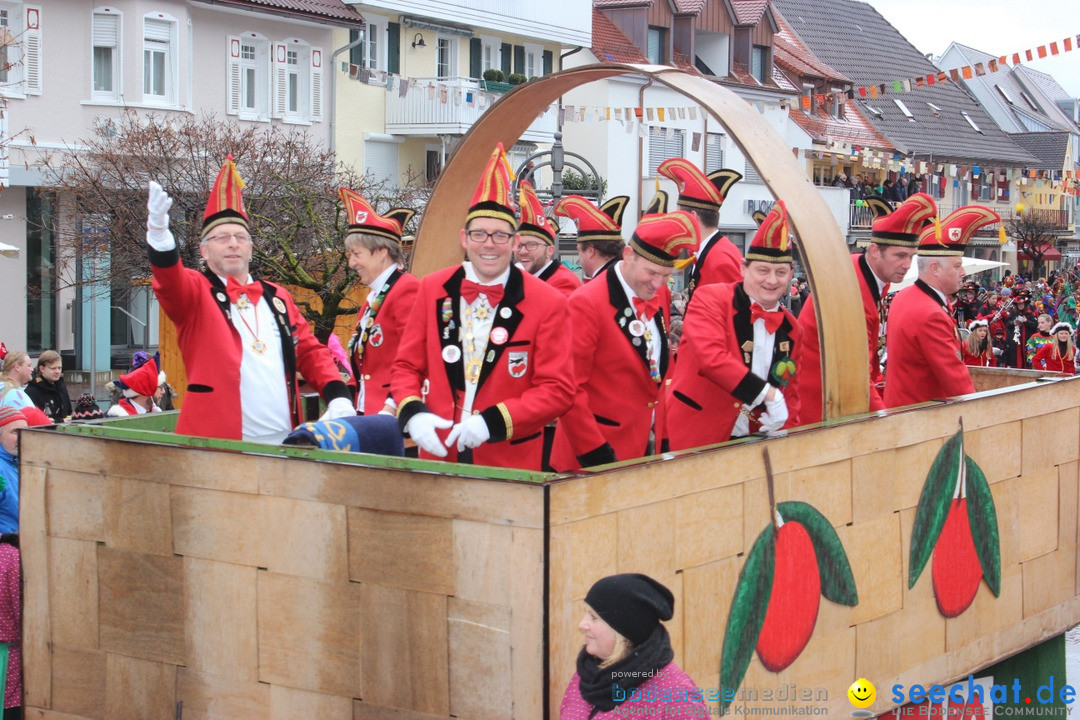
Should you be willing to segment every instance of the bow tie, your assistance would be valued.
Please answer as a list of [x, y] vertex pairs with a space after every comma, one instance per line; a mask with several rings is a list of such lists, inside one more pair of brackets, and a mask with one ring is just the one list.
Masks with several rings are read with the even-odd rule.
[[633, 297], [633, 303], [638, 315], [646, 322], [652, 319], [656, 314], [659, 309], [659, 299], [655, 296], [647, 301], [637, 297]]
[[248, 299], [253, 305], [257, 304], [262, 295], [263, 289], [262, 285], [258, 281], [254, 281], [248, 284], [241, 284], [232, 276], [228, 276], [226, 286], [226, 291], [231, 303], [236, 304], [241, 295], [247, 295]]
[[462, 282], [460, 291], [462, 296], [468, 304], [472, 304], [481, 292], [485, 295], [489, 304], [493, 307], [499, 304], [503, 297], [504, 292], [504, 288], [501, 284], [491, 285], [482, 285], [465, 278]]
[[767, 311], [755, 302], [751, 304], [751, 322], [753, 323], [760, 319], [764, 319], [767, 332], [773, 334], [777, 331], [783, 322], [784, 318], [784, 314], [781, 310]]

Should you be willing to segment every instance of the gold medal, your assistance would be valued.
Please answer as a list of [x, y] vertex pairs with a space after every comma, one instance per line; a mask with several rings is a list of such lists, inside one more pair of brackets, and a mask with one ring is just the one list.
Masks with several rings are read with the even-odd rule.
[[250, 343], [250, 346], [253, 352], [260, 356], [265, 354], [267, 350], [267, 344], [257, 338]]
[[478, 381], [482, 364], [479, 358], [474, 358], [468, 362], [466, 366], [466, 380], [470, 383], [477, 383]]
[[246, 309], [250, 304], [246, 294], [241, 294], [237, 300], [236, 305], [239, 309]]

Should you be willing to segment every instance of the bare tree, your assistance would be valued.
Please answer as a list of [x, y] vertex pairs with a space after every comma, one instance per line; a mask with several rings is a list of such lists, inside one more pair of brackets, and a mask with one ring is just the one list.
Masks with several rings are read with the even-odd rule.
[[366, 197], [381, 212], [392, 206], [422, 210], [429, 188], [412, 182], [400, 188], [362, 178], [335, 165], [335, 158], [304, 132], [273, 127], [243, 126], [207, 115], [201, 117], [143, 115], [130, 110], [117, 119], [101, 119], [90, 138], [73, 143], [70, 150], [47, 157], [45, 164], [51, 182], [79, 220], [56, 227], [58, 248], [73, 254], [87, 250], [89, 237], [99, 237], [97, 250], [107, 250], [108, 262], [97, 266], [98, 277], [85, 277], [71, 282], [136, 282], [149, 275], [145, 238], [147, 184], [157, 180], [174, 199], [169, 222], [184, 264], [200, 268], [199, 237], [207, 196], [226, 153], [231, 153], [246, 184], [244, 198], [254, 240], [252, 275], [316, 293], [322, 308], [296, 298], [319, 339], [326, 341], [338, 316], [358, 311], [345, 297], [357, 280], [348, 267], [342, 239], [346, 225], [337, 191], [339, 185], [351, 186]]
[[1044, 266], [1044, 257], [1048, 250], [1056, 246], [1057, 232], [1061, 229], [1058, 211], [1028, 208], [1015, 214], [1007, 220], [1005, 225], [1007, 234], [1016, 240], [1018, 253], [1031, 258], [1035, 277], [1042, 276]]

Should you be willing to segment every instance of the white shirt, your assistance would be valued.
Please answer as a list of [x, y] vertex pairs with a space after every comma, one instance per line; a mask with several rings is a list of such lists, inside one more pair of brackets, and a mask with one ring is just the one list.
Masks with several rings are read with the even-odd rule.
[[[481, 363], [486, 352], [490, 333], [498, 307], [496, 304], [484, 319], [477, 318], [474, 312], [488, 301], [478, 296], [470, 305], [462, 296], [459, 303], [460, 319], [458, 341], [461, 347], [463, 368], [467, 367], [471, 359], [479, 358]], [[465, 278], [473, 282], [486, 285], [501, 285], [505, 287], [510, 271], [509, 266], [494, 282], [481, 282], [470, 262], [462, 262], [465, 273]], [[478, 382], [470, 382], [466, 372], [465, 377], [465, 394], [462, 410], [462, 419], [472, 413]], [[465, 333], [464, 319], [466, 315], [466, 309], [472, 311], [469, 330], [474, 335], [474, 352], [469, 353]]]
[[[651, 358], [656, 364], [658, 368], [660, 364], [661, 344], [659, 340], [659, 329], [656, 317], [655, 316], [645, 323], [646, 327], [646, 335], [652, 338], [652, 342], [648, 342], [647, 349], [647, 357]], [[631, 307], [635, 312], [635, 317], [640, 318], [637, 314], [633, 299], [639, 297], [626, 282], [621, 271], [622, 260], [615, 265], [615, 272], [624, 292], [629, 300]], [[662, 310], [657, 311], [658, 315]]]
[[[775, 339], [775, 334], [767, 331], [764, 318], [759, 318], [753, 323], [754, 339], [750, 371], [754, 375], [767, 380], [771, 369]], [[736, 420], [732, 433], [732, 437], [741, 437], [749, 434], [749, 420], [745, 414], [740, 412]], [[755, 407], [762, 402], [772, 386], [767, 383], [763, 389], [749, 407]], [[781, 305], [777, 304], [772, 308], [764, 308], [769, 311], [778, 310]], [[759, 304], [752, 300], [751, 304]]]
[[[367, 305], [363, 314], [358, 321], [362, 333], [366, 326], [367, 318], [372, 315], [372, 309], [369, 302], [378, 296], [394, 271], [398, 269], [398, 265], [392, 264], [380, 273], [370, 286]], [[363, 414], [365, 395], [365, 385], [363, 368], [359, 368], [359, 375], [356, 379], [358, 389], [356, 407], [359, 413]]]

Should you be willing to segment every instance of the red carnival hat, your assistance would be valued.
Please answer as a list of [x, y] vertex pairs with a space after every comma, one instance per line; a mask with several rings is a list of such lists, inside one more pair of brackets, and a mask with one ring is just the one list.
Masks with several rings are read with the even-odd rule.
[[793, 255], [791, 243], [789, 239], [786, 208], [782, 200], [777, 200], [758, 228], [754, 236], [745, 256], [746, 261], [760, 261], [774, 263], [788, 263], [793, 262]]
[[894, 209], [886, 202], [878, 198], [870, 198], [865, 201], [875, 215], [869, 240], [875, 244], [914, 248], [918, 245], [919, 233], [927, 222], [933, 220], [937, 214], [937, 207], [933, 198], [924, 193], [915, 193]]
[[231, 154], [229, 154], [219, 170], [206, 205], [201, 236], [205, 237], [213, 228], [225, 223], [236, 223], [248, 228], [249, 219], [243, 204], [242, 191], [246, 185], [237, 170]]
[[145, 363], [127, 374], [120, 376], [119, 382], [138, 395], [153, 396], [159, 385], [159, 376], [157, 366], [154, 360], [150, 359]]
[[924, 229], [919, 236], [918, 255], [923, 256], [962, 256], [968, 243], [978, 228], [1001, 221], [1000, 216], [995, 212], [983, 206], [972, 205], [958, 208], [942, 221]]
[[473, 196], [466, 219], [466, 226], [473, 218], [484, 217], [504, 220], [516, 229], [518, 222], [512, 199], [512, 183], [513, 177], [504, 147], [500, 141], [496, 147], [484, 170]]
[[661, 163], [657, 170], [658, 174], [673, 180], [679, 188], [678, 205], [705, 210], [718, 210], [723, 203], [732, 186], [744, 176], [733, 170], [723, 169], [715, 171], [706, 175], [693, 164], [683, 158], [670, 158]]
[[683, 249], [693, 251], [700, 241], [701, 227], [697, 217], [686, 211], [677, 211], [668, 213], [646, 215], [639, 222], [628, 244], [636, 254], [658, 265], [674, 268], [676, 259]]
[[20, 411], [27, 423], [28, 427], [43, 426], [50, 426], [54, 424], [51, 418], [40, 409], [33, 405], [24, 407]]
[[19, 410], [11, 406], [0, 406], [0, 428], [12, 422], [19, 420], [27, 421], [25, 415]]
[[577, 242], [600, 241], [598, 242], [622, 242], [621, 227], [622, 214], [629, 199], [628, 196], [617, 196], [598, 208], [585, 198], [577, 195], [571, 195], [560, 200], [553, 210], [554, 215], [569, 218], [576, 222], [578, 230]]
[[519, 234], [535, 237], [550, 245], [554, 245], [557, 229], [555, 223], [546, 217], [543, 206], [531, 184], [526, 180], [521, 180], [519, 186], [519, 204], [521, 215], [521, 220], [518, 230]]
[[357, 232], [385, 237], [400, 243], [405, 226], [415, 214], [414, 210], [403, 208], [395, 208], [380, 216], [368, 202], [354, 190], [341, 186], [339, 190], [339, 195], [344, 205], [347, 217], [347, 232]]

